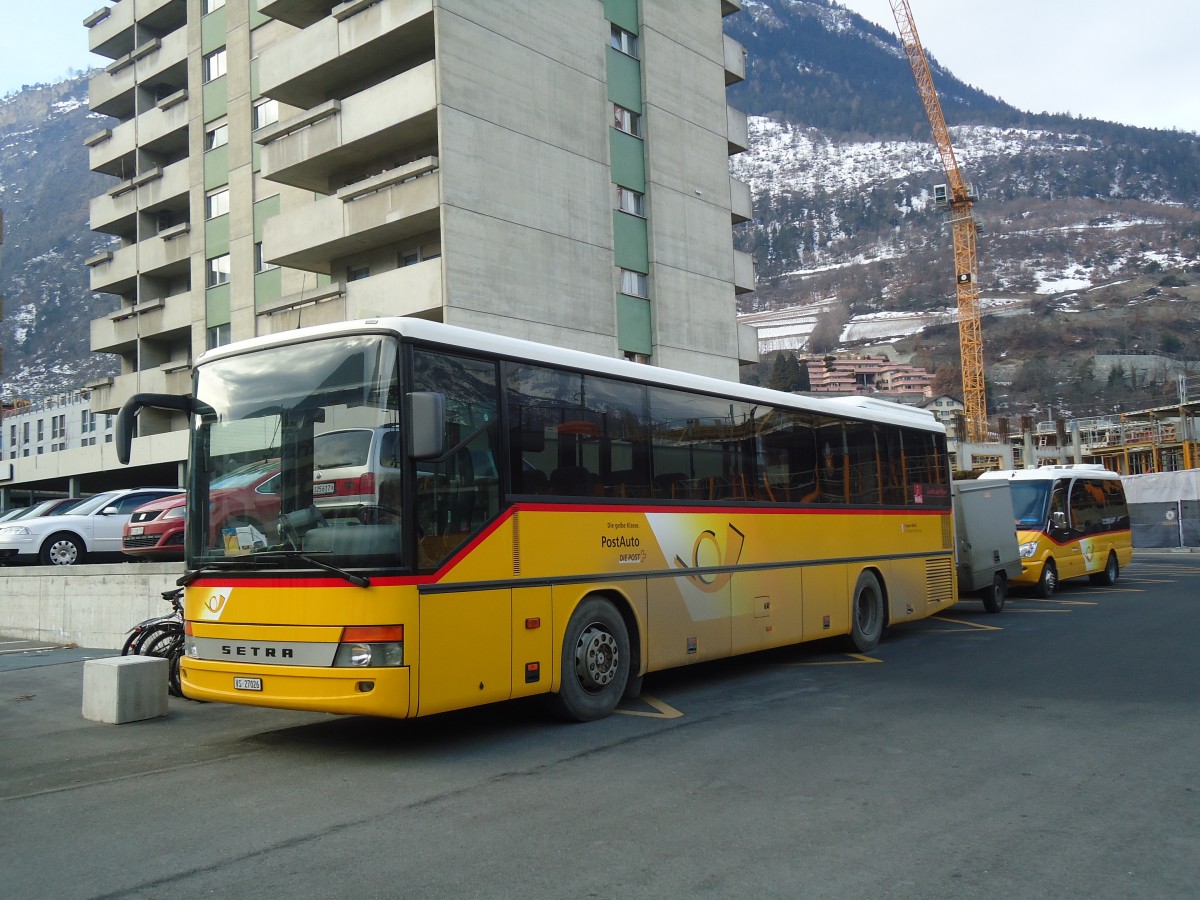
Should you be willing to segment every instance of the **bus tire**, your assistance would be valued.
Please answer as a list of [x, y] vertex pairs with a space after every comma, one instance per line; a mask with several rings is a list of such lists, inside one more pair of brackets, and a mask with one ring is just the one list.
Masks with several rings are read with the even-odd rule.
[[991, 584], [978, 592], [985, 610], [989, 613], [998, 613], [1002, 611], [1005, 603], [1007, 592], [1007, 580], [1004, 572], [996, 572], [993, 577]]
[[878, 580], [872, 572], [864, 570], [859, 576], [852, 596], [851, 611], [851, 629], [848, 640], [856, 652], [865, 653], [874, 649], [881, 638], [885, 622], [885, 614], [883, 593]]
[[1058, 578], [1056, 565], [1052, 559], [1047, 559], [1044, 564], [1040, 575], [1035, 587], [1035, 595], [1041, 598], [1047, 598], [1051, 596], [1058, 587]]
[[614, 710], [627, 688], [631, 668], [629, 635], [624, 619], [611, 602], [597, 595], [585, 599], [576, 609], [568, 623], [564, 637], [561, 662], [561, 685], [558, 693], [552, 695], [554, 711], [561, 719], [578, 722], [593, 721], [607, 716]]
[[1114, 585], [1118, 580], [1120, 575], [1119, 564], [1115, 553], [1110, 551], [1106, 563], [1105, 567], [1101, 572], [1093, 573], [1089, 576], [1091, 583], [1099, 585], [1110, 586]]

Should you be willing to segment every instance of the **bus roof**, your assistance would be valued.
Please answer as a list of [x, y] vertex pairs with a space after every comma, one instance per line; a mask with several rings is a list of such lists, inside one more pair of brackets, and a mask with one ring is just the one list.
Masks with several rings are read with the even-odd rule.
[[443, 346], [449, 350], [472, 351], [681, 389], [725, 396], [820, 414], [858, 419], [944, 433], [945, 427], [929, 411], [865, 396], [819, 398], [772, 390], [600, 355], [409, 317], [380, 317], [312, 326], [249, 339], [207, 351], [196, 361], [198, 367], [232, 355], [340, 335], [360, 333], [396, 334], [400, 337]]
[[1073, 464], [1069, 465], [1049, 465], [1028, 469], [988, 471], [979, 475], [979, 479], [995, 480], [1002, 479], [1013, 481], [1052, 480], [1060, 477], [1081, 476], [1104, 479], [1119, 479], [1121, 476], [1099, 464]]

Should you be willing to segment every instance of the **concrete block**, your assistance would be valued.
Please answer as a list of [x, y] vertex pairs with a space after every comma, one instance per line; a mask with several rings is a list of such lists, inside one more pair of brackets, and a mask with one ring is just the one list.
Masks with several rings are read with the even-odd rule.
[[85, 661], [82, 711], [84, 718], [94, 721], [115, 724], [137, 721], [166, 715], [168, 710], [169, 662], [164, 657], [122, 656]]

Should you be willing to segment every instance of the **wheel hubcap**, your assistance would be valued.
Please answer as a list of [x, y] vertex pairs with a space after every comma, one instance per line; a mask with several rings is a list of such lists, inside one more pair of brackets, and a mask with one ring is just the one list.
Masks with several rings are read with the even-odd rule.
[[599, 691], [612, 682], [616, 675], [619, 660], [617, 643], [612, 635], [600, 625], [593, 624], [584, 629], [577, 645], [575, 657], [576, 671], [580, 684], [587, 690], [593, 692]]
[[76, 555], [74, 546], [70, 543], [62, 542], [52, 546], [50, 555], [52, 560], [55, 565], [69, 565], [73, 563]]

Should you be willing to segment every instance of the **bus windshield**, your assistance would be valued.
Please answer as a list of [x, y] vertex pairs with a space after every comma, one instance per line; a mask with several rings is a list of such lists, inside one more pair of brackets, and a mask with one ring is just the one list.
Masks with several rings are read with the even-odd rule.
[[1011, 494], [1018, 528], [1040, 528], [1045, 524], [1047, 517], [1047, 505], [1052, 484], [1050, 481], [1010, 481]]
[[189, 567], [256, 564], [354, 568], [402, 565], [399, 346], [393, 338], [377, 335], [358, 335], [321, 339], [216, 359], [197, 368], [196, 413], [192, 435], [192, 467], [188, 505], [187, 551]]

